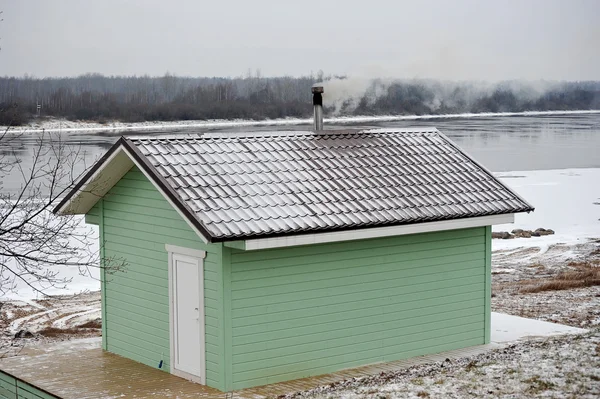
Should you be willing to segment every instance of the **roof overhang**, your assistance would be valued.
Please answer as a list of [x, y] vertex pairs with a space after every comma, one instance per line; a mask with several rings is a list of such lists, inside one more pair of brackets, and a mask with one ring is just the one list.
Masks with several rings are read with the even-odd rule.
[[87, 214], [97, 202], [106, 195], [113, 186], [135, 165], [155, 187], [201, 239], [205, 244], [210, 242], [209, 236], [202, 225], [187, 207], [179, 200], [177, 195], [167, 182], [158, 175], [153, 166], [147, 163], [142, 155], [138, 153], [136, 148], [128, 142], [125, 138], [121, 138], [92, 168], [61, 201], [53, 210], [54, 214], [63, 215]]
[[514, 213], [505, 214], [449, 220], [404, 225], [362, 229], [334, 232], [328, 232], [313, 234], [294, 235], [270, 238], [241, 240], [225, 242], [224, 245], [229, 247], [247, 251], [276, 248], [347, 241], [403, 235], [459, 229], [487, 226], [498, 224], [514, 223]]
[[65, 197], [58, 206], [54, 209], [54, 213], [61, 215], [65, 215], [86, 214], [135, 164], [130, 155], [128, 154], [123, 145], [112, 147], [113, 148], [98, 163], [99, 167], [93, 168], [92, 173], [85, 176], [79, 181], [74, 190]]

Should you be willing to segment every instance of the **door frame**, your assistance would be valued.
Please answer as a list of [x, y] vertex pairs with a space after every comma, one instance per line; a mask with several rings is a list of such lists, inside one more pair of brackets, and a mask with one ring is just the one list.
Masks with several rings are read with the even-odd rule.
[[[168, 254], [169, 315], [170, 367], [170, 373], [177, 376], [205, 385], [206, 385], [206, 363], [205, 324], [204, 293], [204, 258], [207, 256], [205, 251], [165, 244], [165, 248]], [[175, 314], [175, 284], [174, 257], [187, 258], [192, 262], [197, 262], [198, 266], [198, 277], [199, 301], [198, 306], [200, 323], [199, 324], [199, 332], [198, 343], [200, 346], [200, 375], [198, 376], [176, 369], [175, 365], [176, 341], [176, 331], [177, 327], [174, 320]]]

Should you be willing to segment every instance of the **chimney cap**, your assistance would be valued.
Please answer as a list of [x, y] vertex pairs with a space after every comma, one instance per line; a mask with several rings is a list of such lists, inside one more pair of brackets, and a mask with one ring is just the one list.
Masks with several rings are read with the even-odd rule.
[[312, 86], [312, 88], [311, 90], [313, 94], [316, 93], [323, 93], [324, 91], [323, 86]]

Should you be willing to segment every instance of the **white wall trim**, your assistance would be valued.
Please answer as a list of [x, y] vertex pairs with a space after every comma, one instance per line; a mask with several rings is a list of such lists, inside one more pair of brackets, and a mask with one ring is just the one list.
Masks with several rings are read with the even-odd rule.
[[165, 248], [167, 252], [171, 253], [175, 253], [192, 257], [200, 259], [204, 259], [206, 256], [206, 251], [177, 246], [169, 244], [165, 244]]
[[338, 232], [300, 235], [272, 238], [246, 240], [244, 244], [245, 250], [254, 250], [316, 244], [353, 240], [374, 238], [430, 232], [477, 227], [499, 224], [514, 223], [514, 214], [497, 215], [442, 221], [431, 222], [406, 225], [354, 230]]
[[[169, 357], [170, 367], [170, 373], [177, 376], [205, 385], [206, 385], [206, 351], [205, 324], [204, 293], [204, 259], [207, 252], [198, 250], [166, 244], [165, 247], [168, 253], [168, 274], [169, 296], [169, 329], [170, 351]], [[199, 301], [198, 305], [200, 322], [199, 331], [200, 333], [198, 343], [201, 347], [200, 354], [200, 376], [193, 375], [175, 368], [175, 339], [174, 304], [174, 255], [178, 256], [191, 258], [198, 262], [199, 272]]]

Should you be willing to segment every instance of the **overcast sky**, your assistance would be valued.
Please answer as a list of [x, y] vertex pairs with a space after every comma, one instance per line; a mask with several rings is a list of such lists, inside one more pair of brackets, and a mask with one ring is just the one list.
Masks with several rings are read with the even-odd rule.
[[398, 1], [359, 0], [329, 1], [239, 0], [235, 1], [117, 0], [0, 0], [3, 21], [0, 25], [0, 75], [69, 76], [92, 72], [110, 75], [162, 75], [166, 72], [190, 76], [239, 76], [258, 69], [263, 76], [286, 75], [303, 75], [322, 70], [327, 74], [349, 74], [355, 76], [495, 80], [511, 79], [600, 80], [600, 0]]

